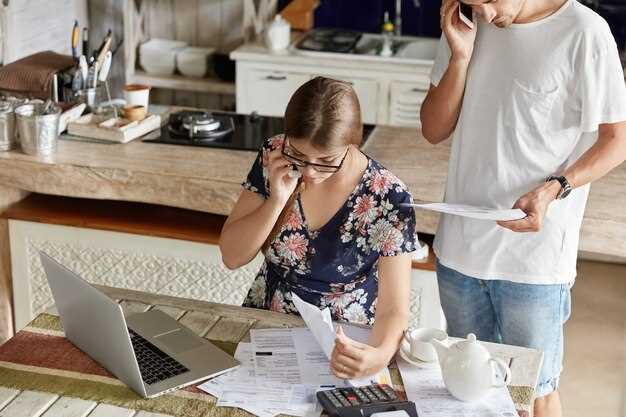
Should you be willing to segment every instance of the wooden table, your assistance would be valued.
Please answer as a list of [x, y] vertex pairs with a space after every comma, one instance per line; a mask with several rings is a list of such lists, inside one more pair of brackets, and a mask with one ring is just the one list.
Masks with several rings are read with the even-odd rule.
[[[299, 317], [265, 311], [150, 294], [141, 292], [101, 287], [109, 295], [120, 302], [126, 314], [146, 311], [152, 308], [160, 309], [181, 322], [197, 334], [212, 340], [219, 340], [227, 342], [249, 341], [249, 330], [256, 328], [299, 327], [305, 325]], [[154, 417], [166, 415], [132, 410], [86, 400], [33, 391], [21, 391], [4, 387], [0, 379], [0, 417], [58, 417], [62, 416], [89, 417]], [[513, 376], [512, 385], [521, 386], [535, 386], [543, 354], [535, 350], [509, 346], [486, 344], [489, 350], [500, 356], [513, 357], [512, 372]], [[516, 404], [519, 410], [527, 411], [531, 408], [532, 395], [522, 404]]]

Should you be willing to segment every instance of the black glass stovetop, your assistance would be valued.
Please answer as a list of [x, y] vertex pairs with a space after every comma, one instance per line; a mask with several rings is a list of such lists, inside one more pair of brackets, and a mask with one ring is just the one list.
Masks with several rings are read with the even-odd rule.
[[[186, 134], [181, 134], [180, 123], [183, 113], [175, 113], [170, 116], [170, 121], [156, 131], [146, 136], [143, 140], [145, 142], [189, 146], [223, 148], [227, 149], [240, 150], [258, 151], [265, 139], [284, 132], [284, 122], [282, 117], [261, 116], [255, 113], [249, 114], [240, 114], [232, 112], [212, 111], [210, 113], [216, 120], [227, 121], [230, 117], [234, 128], [225, 134], [215, 138], [191, 138]], [[366, 124], [364, 128], [364, 144], [375, 126]], [[224, 121], [223, 125], [231, 124]]]

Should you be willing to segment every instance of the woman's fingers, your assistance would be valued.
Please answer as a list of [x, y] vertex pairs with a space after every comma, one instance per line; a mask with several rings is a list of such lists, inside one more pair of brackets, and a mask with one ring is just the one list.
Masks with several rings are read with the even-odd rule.
[[339, 378], [344, 379], [351, 379], [356, 377], [358, 375], [352, 371], [348, 368], [346, 368], [341, 365], [331, 363], [330, 367], [333, 374]]
[[285, 175], [292, 169], [291, 165], [288, 161], [284, 160], [284, 161], [277, 160], [270, 164], [269, 169], [270, 179], [275, 178], [281, 178]]
[[356, 372], [360, 372], [362, 367], [362, 363], [358, 361], [339, 352], [336, 352], [334, 356], [330, 358], [332, 363], [333, 363], [341, 369], [345, 369], [347, 371]]
[[353, 345], [349, 343], [340, 342], [336, 342], [336, 349], [338, 352], [340, 354], [350, 358], [356, 361], [361, 361], [363, 357], [364, 349], [358, 348]]

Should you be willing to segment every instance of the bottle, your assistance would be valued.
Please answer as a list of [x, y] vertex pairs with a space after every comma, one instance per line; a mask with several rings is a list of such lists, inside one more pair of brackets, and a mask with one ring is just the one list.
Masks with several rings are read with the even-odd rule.
[[393, 55], [392, 44], [393, 43], [394, 27], [393, 23], [389, 20], [389, 13], [387, 10], [384, 15], [384, 21], [382, 29], [383, 43], [380, 53], [380, 56], [385, 57], [390, 57]]

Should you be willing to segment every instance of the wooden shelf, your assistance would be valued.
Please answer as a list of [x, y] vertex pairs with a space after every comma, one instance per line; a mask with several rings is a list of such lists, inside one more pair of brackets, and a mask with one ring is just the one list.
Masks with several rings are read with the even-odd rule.
[[10, 206], [0, 217], [8, 219], [110, 231], [183, 240], [216, 245], [219, 241], [219, 237], [226, 217], [197, 211], [144, 203], [64, 197], [32, 193], [26, 198]]
[[229, 95], [235, 95], [235, 83], [223, 81], [215, 78], [194, 78], [177, 75], [168, 76], [152, 75], [142, 71], [138, 71], [130, 75], [129, 83], [146, 84], [153, 87], [187, 91]]

